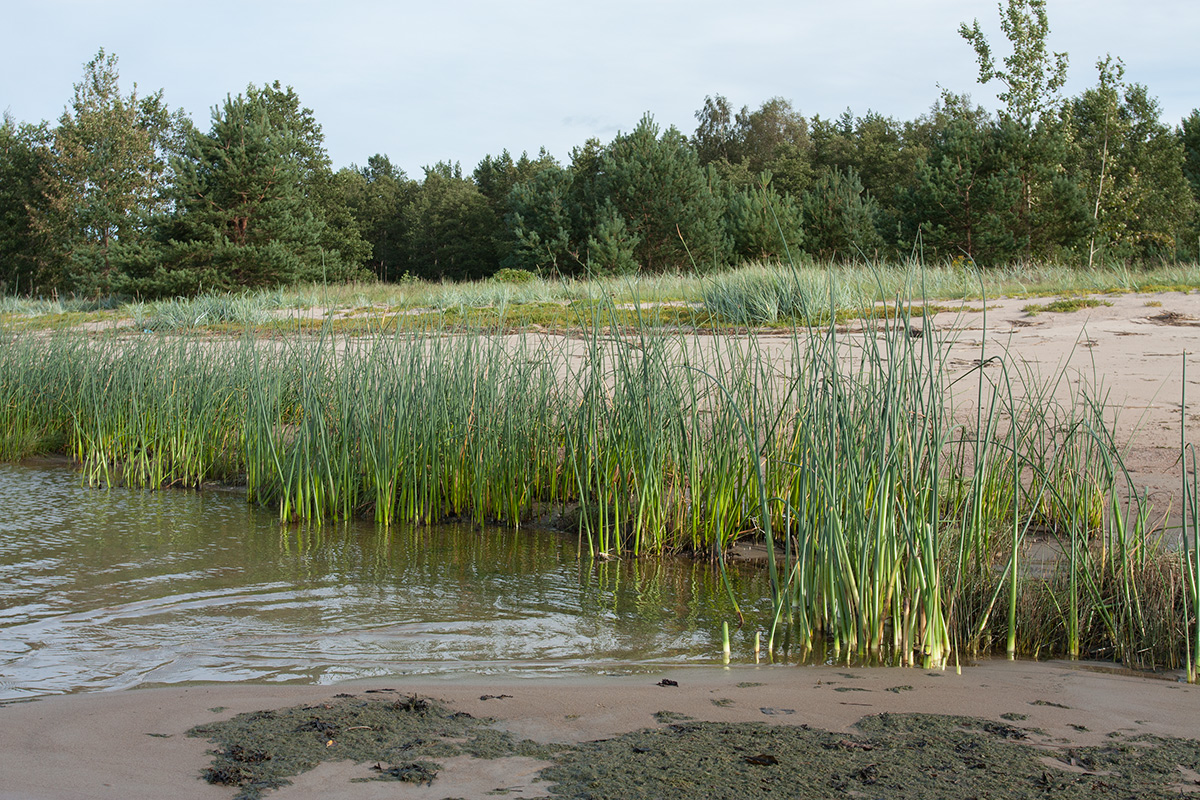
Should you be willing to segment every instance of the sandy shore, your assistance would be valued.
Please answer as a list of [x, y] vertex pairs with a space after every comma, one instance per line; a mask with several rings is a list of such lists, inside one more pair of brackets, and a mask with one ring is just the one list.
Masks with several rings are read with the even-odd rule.
[[[1116, 422], [1119, 441], [1130, 441], [1126, 462], [1139, 489], [1148, 489], [1156, 509], [1164, 513], [1180, 485], [1178, 464], [1184, 379], [1183, 360], [1188, 356], [1186, 428], [1189, 443], [1200, 439], [1200, 365], [1193, 357], [1200, 349], [1200, 293], [1166, 292], [1161, 293], [1095, 296], [1108, 304], [1067, 313], [1043, 312], [1031, 315], [1021, 309], [1031, 304], [1048, 305], [1053, 299], [988, 301], [985, 315], [980, 303], [967, 303], [962, 311], [939, 312], [933, 321], [939, 336], [948, 343], [950, 374], [961, 375], [976, 365], [982, 340], [986, 342], [985, 357], [1007, 354], [1011, 364], [1045, 379], [1066, 372], [1055, 396], [1064, 401], [1082, 385], [1091, 388], [1093, 396], [1103, 398]], [[959, 392], [960, 411], [971, 407], [970, 388]], [[988, 367], [994, 377], [998, 368]]]
[[[1071, 745], [1099, 744], [1117, 737], [1141, 734], [1195, 738], [1200, 710], [1200, 688], [1169, 680], [1120, 675], [1078, 664], [991, 661], [956, 672], [877, 668], [781, 667], [688, 668], [653, 675], [595, 676], [525, 679], [466, 676], [318, 686], [216, 685], [145, 689], [47, 698], [0, 707], [0, 725], [8, 734], [0, 753], [0, 798], [230, 798], [234, 790], [205, 784], [198, 776], [209, 761], [207, 741], [185, 735], [192, 726], [229, 718], [241, 712], [323, 702], [346, 692], [363, 697], [391, 697], [387, 690], [430, 697], [476, 717], [494, 717], [499, 728], [539, 742], [579, 742], [662, 725], [654, 716], [659, 711], [715, 722], [762, 722], [848, 732], [859, 719], [884, 712], [952, 714], [1021, 721], [1010, 724], [1031, 730], [1030, 746], [1052, 751]], [[366, 765], [331, 761], [297, 778], [293, 785], [268, 794], [281, 800], [334, 797], [367, 798], [489, 797], [500, 789], [520, 797], [542, 796], [547, 786], [536, 778], [543, 763], [525, 757], [487, 761], [458, 756], [447, 761], [435, 782], [429, 787], [398, 783], [351, 782], [368, 774]], [[657, 685], [665, 677], [679, 686]]]

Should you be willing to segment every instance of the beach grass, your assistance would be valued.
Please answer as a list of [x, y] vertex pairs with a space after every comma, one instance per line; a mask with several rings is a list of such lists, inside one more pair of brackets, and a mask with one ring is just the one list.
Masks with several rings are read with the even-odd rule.
[[1156, 291], [1189, 291], [1200, 287], [1200, 263], [1172, 263], [1135, 267], [1108, 265], [1089, 270], [1050, 263], [1013, 265], [982, 270], [963, 260], [931, 265], [914, 260], [882, 264], [806, 262], [796, 264], [761, 262], [710, 272], [579, 278], [542, 276], [509, 270], [489, 279], [459, 283], [408, 279], [395, 283], [312, 284], [144, 303], [116, 297], [42, 299], [0, 295], [0, 319], [9, 327], [52, 329], [86, 321], [128, 326], [139, 330], [240, 332], [249, 326], [263, 332], [318, 327], [331, 320], [345, 330], [365, 333], [373, 325], [393, 325], [399, 316], [408, 317], [402, 326], [436, 332], [447, 325], [567, 330], [575, 325], [580, 305], [609, 304], [628, 320], [638, 315], [629, 307], [635, 302], [659, 308], [665, 320], [691, 327], [756, 325], [783, 327], [830, 311], [843, 318], [870, 309], [874, 300], [894, 297], [919, 283], [925, 303], [977, 302], [996, 297], [1060, 297], [1065, 304], [1103, 301], [1083, 296]]

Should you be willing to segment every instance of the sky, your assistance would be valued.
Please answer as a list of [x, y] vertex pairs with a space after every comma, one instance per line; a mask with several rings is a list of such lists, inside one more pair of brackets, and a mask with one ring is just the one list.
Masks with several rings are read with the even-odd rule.
[[[979, 86], [973, 50], [957, 33], [958, 25], [978, 18], [997, 56], [1008, 54], [995, 0], [430, 0], [375, 0], [204, 0], [0, 0], [0, 15], [6, 29], [0, 48], [0, 109], [23, 121], [58, 120], [87, 64], [101, 47], [119, 57], [122, 93], [162, 91], [169, 107], [183, 108], [202, 129], [208, 130], [212, 108], [250, 84], [291, 84], [321, 124], [334, 168], [364, 163], [372, 154], [383, 153], [414, 178], [437, 161], [460, 162], [467, 173], [487, 154], [548, 151], [563, 162], [591, 136], [605, 142], [633, 128], [648, 111], [663, 128], [673, 125], [690, 136], [706, 96], [721, 94], [736, 108], [783, 96], [806, 116], [836, 117], [848, 108], [859, 116], [870, 110], [903, 120], [916, 119], [937, 100], [941, 89], [970, 93], [975, 101], [995, 111], [997, 85]], [[1127, 81], [1145, 84], [1161, 104], [1164, 122], [1174, 126], [1200, 104], [1200, 4], [1193, 0], [1048, 0], [1050, 49], [1070, 54], [1068, 96], [1096, 84], [1095, 62], [1108, 53], [1125, 61]]]

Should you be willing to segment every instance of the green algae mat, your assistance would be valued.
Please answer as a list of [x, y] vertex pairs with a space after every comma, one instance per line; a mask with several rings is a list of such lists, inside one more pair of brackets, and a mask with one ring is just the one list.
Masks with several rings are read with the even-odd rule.
[[196, 726], [188, 734], [214, 742], [213, 761], [202, 778], [236, 790], [236, 800], [254, 800], [328, 759], [363, 763], [363, 780], [389, 780], [436, 786], [442, 759], [464, 754], [485, 759], [524, 755], [552, 763], [539, 774], [552, 797], [627, 800], [718, 798], [1005, 798], [1173, 798], [1200, 789], [1195, 779], [1200, 771], [1200, 741], [1143, 736], [1111, 738], [1105, 745], [1084, 747], [1033, 741], [1039, 730], [971, 717], [887, 713], [863, 718], [852, 735], [803, 726], [678, 720], [593, 743], [541, 745], [494, 729], [493, 721], [450, 710], [426, 698], [340, 695], [326, 704], [243, 713], [227, 721]]

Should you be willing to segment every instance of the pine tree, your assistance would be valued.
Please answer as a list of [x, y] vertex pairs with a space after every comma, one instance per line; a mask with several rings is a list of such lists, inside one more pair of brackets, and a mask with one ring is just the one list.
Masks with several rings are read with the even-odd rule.
[[958, 118], [945, 123], [934, 140], [928, 157], [918, 163], [915, 184], [907, 193], [902, 204], [909, 241], [915, 243], [919, 232], [922, 251], [928, 258], [946, 260], [965, 258], [981, 265], [1004, 264], [1020, 255], [1027, 243], [1018, 238], [1016, 210], [1021, 201], [1021, 182], [1015, 168], [998, 153], [999, 135], [997, 127], [969, 118]]
[[[729, 251], [722, 224], [723, 204], [685, 137], [673, 126], [659, 136], [659, 128], [647, 113], [632, 132], [618, 135], [604, 151], [595, 188], [600, 201], [595, 207], [602, 210], [610, 202], [626, 230], [628, 241], [636, 241], [634, 256], [641, 270], [656, 272], [691, 268], [694, 259], [697, 265], [724, 264], [728, 258]], [[612, 220], [600, 219], [611, 228]]]
[[768, 170], [760, 175], [757, 185], [742, 189], [730, 188], [726, 214], [727, 234], [732, 242], [735, 255], [745, 260], [791, 260], [801, 252], [804, 241], [804, 224], [802, 210], [790, 195], [780, 195], [772, 185], [772, 174]]
[[556, 160], [543, 148], [533, 160], [525, 152], [515, 161], [506, 149], [498, 157], [486, 156], [476, 167], [472, 176], [477, 188], [487, 201], [497, 226], [492, 230], [493, 246], [499, 265], [511, 268], [521, 268], [515, 264], [523, 258], [513, 255], [520, 244], [506, 221], [511, 211], [510, 197], [514, 188], [533, 179], [542, 171], [548, 169], [559, 169]]
[[865, 192], [854, 169], [841, 170], [835, 167], [822, 169], [812, 187], [803, 194], [800, 205], [803, 211], [805, 231], [805, 250], [816, 258], [829, 260], [838, 259], [849, 261], [874, 258], [884, 243], [876, 226], [879, 209], [873, 198]]
[[38, 125], [18, 124], [7, 114], [0, 126], [0, 294], [17, 293], [35, 295], [49, 292], [59, 287], [59, 276], [54, 269], [55, 250], [52, 242], [35, 228], [34, 217], [47, 211], [44, 206], [45, 199], [40, 190], [39, 181], [52, 156], [49, 147], [50, 133], [45, 123]]
[[571, 170], [554, 166], [543, 169], [527, 180], [513, 185], [509, 193], [507, 204], [509, 211], [505, 219], [513, 244], [504, 265], [512, 268], [533, 271], [549, 276], [569, 275], [585, 271], [588, 266], [581, 260], [579, 243], [572, 238], [572, 185], [574, 178]]
[[127, 97], [120, 94], [117, 57], [101, 51], [86, 65], [84, 78], [75, 88], [72, 104], [63, 114], [52, 136], [51, 157], [42, 167], [40, 182], [45, 201], [32, 218], [36, 230], [54, 244], [61, 277], [58, 287], [91, 294], [111, 292], [121, 284], [120, 246], [135, 249], [146, 245], [150, 217], [162, 207], [163, 189], [169, 180], [168, 157], [178, 151], [188, 125], [181, 112], [170, 112], [162, 101], [162, 92], [139, 98], [136, 87]]
[[499, 265], [496, 247], [496, 230], [501, 224], [486, 197], [481, 193], [473, 180], [464, 176], [460, 165], [442, 162], [426, 169], [425, 178], [415, 190], [404, 212], [406, 235], [406, 271], [415, 276], [438, 280], [442, 279], [461, 280], [477, 279], [494, 273]]
[[389, 281], [401, 278], [407, 265], [405, 217], [403, 211], [411, 201], [417, 185], [384, 155], [377, 154], [370, 157], [365, 167], [344, 168], [336, 174], [336, 182], [362, 236], [371, 247], [370, 270], [380, 280]]
[[246, 97], [253, 106], [263, 109], [271, 126], [276, 129], [286, 129], [295, 132], [291, 154], [301, 167], [301, 179], [305, 192], [314, 204], [314, 212], [323, 222], [318, 245], [325, 254], [337, 254], [333, 259], [326, 255], [323, 275], [328, 280], [342, 280], [360, 276], [359, 267], [366, 265], [371, 255], [371, 248], [364, 238], [331, 169], [331, 162], [324, 148], [323, 132], [312, 110], [303, 106], [294, 88], [276, 82], [259, 88], [252, 85], [247, 88]]
[[133, 287], [142, 293], [175, 294], [211, 289], [225, 290], [344, 276], [351, 269], [338, 250], [328, 250], [327, 223], [315, 192], [310, 191], [314, 175], [321, 172], [320, 132], [305, 115], [281, 113], [273, 92], [250, 89], [246, 94], [228, 98], [214, 113], [209, 134], [191, 133], [183, 157], [172, 161], [177, 175], [172, 190], [173, 212], [161, 222], [161, 235], [169, 244], [164, 265], [134, 275]]

